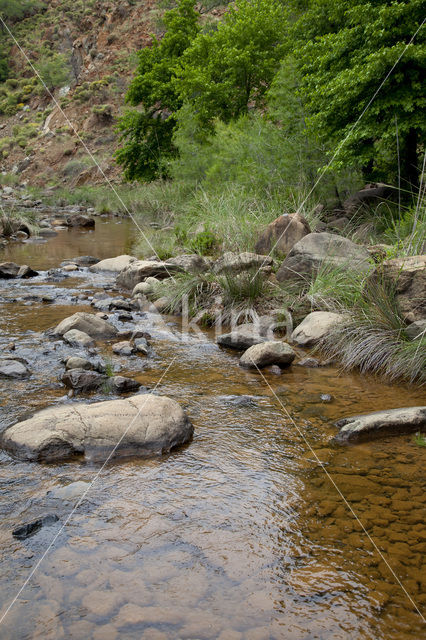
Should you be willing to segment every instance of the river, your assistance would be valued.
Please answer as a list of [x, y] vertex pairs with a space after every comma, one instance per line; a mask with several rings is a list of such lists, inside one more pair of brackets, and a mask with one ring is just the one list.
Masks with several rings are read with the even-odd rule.
[[[419, 447], [409, 435], [341, 448], [330, 448], [327, 443], [336, 432], [333, 421], [344, 416], [384, 409], [424, 404], [424, 391], [415, 387], [385, 384], [370, 376], [339, 372], [335, 366], [311, 369], [293, 365], [280, 376], [265, 374], [268, 382], [293, 419], [282, 412], [272, 392], [258, 374], [240, 369], [237, 355], [218, 348], [210, 331], [182, 337], [178, 318], [167, 318], [168, 333], [152, 337], [152, 357], [119, 358], [105, 344], [99, 352], [149, 388], [153, 388], [170, 362], [176, 358], [157, 390], [181, 402], [196, 428], [191, 444], [160, 459], [120, 461], [106, 466], [62, 531], [61, 527], [80, 496], [99, 471], [97, 464], [73, 462], [45, 465], [19, 462], [0, 451], [0, 484], [1, 612], [19, 595], [0, 626], [1, 639], [172, 640], [354, 640], [419, 640], [426, 636], [424, 625], [412, 602], [424, 611], [426, 581], [425, 470], [426, 448]], [[34, 375], [24, 381], [0, 380], [0, 430], [38, 409], [60, 402], [81, 402], [84, 397], [69, 399], [57, 379], [64, 367], [59, 360], [73, 349], [54, 345], [43, 337], [43, 332], [77, 310], [93, 311], [86, 298], [112, 284], [111, 279], [84, 271], [63, 279], [50, 280], [45, 270], [58, 267], [63, 259], [88, 254], [103, 258], [130, 252], [135, 233], [130, 220], [97, 218], [95, 231], [66, 230], [44, 243], [8, 244], [1, 258], [43, 270], [35, 280], [1, 282], [0, 344], [3, 352], [15, 342], [15, 354], [27, 360]], [[12, 537], [12, 529], [45, 513], [57, 513], [59, 521], [22, 542]], [[328, 477], [332, 477], [382, 554], [378, 553]], [[324, 463], [317, 463], [305, 439]], [[323, 402], [320, 394], [331, 394], [331, 402]]]

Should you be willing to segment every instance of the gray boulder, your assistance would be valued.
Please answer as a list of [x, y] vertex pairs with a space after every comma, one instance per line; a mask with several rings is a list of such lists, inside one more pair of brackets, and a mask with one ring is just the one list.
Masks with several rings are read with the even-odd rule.
[[239, 362], [240, 366], [247, 368], [263, 368], [272, 365], [276, 365], [280, 367], [284, 367], [290, 365], [296, 356], [295, 352], [290, 345], [280, 341], [269, 341], [252, 346], [242, 355]]
[[417, 256], [409, 256], [402, 258], [397, 258], [385, 261], [376, 267], [375, 273], [371, 277], [372, 279], [387, 282], [395, 292], [399, 309], [404, 317], [413, 321], [422, 320], [426, 319], [426, 255], [419, 255]]
[[24, 363], [17, 360], [11, 359], [0, 359], [0, 378], [23, 379], [29, 376], [30, 372]]
[[371, 267], [370, 262], [370, 255], [366, 248], [358, 245], [339, 235], [324, 232], [322, 233], [312, 233], [307, 235], [295, 244], [280, 267], [276, 274], [278, 281], [297, 280], [309, 280], [313, 274], [317, 272], [324, 262], [336, 267], [361, 270], [368, 272]]
[[273, 263], [273, 260], [270, 256], [260, 255], [254, 253], [246, 252], [241, 253], [225, 252], [213, 265], [213, 272], [217, 274], [237, 274], [249, 270], [266, 269], [271, 267]]
[[106, 271], [119, 273], [120, 272], [127, 267], [132, 263], [137, 261], [136, 257], [124, 254], [116, 257], [102, 260], [93, 264], [89, 267], [90, 271], [99, 272]]
[[292, 334], [292, 341], [300, 346], [309, 347], [319, 343], [336, 325], [345, 321], [345, 316], [331, 312], [316, 311], [309, 314], [305, 318], [296, 328]]
[[75, 368], [73, 368], [64, 373], [61, 378], [61, 382], [67, 387], [81, 393], [87, 393], [98, 390], [105, 384], [108, 379], [107, 376], [95, 371]]
[[245, 350], [254, 345], [267, 342], [268, 338], [264, 335], [262, 330], [256, 324], [245, 324], [240, 326], [229, 333], [218, 336], [217, 341], [219, 345], [238, 350]]
[[11, 262], [4, 262], [0, 264], [0, 278], [6, 279], [19, 278], [28, 278], [37, 276], [38, 272], [33, 270], [27, 265], [23, 265], [21, 266], [15, 263]]
[[116, 280], [117, 285], [124, 288], [133, 290], [136, 285], [149, 277], [155, 277], [159, 279], [164, 279], [173, 275], [174, 273], [182, 271], [181, 267], [172, 263], [149, 260], [137, 260], [132, 262], [119, 273]]
[[342, 419], [335, 423], [340, 429], [339, 433], [333, 438], [333, 442], [339, 444], [344, 444], [348, 443], [374, 439], [382, 437], [400, 435], [407, 433], [412, 433], [426, 429], [426, 406], [403, 408], [381, 411], [363, 415], [358, 415]]
[[66, 370], [75, 369], [82, 369], [89, 370], [93, 369], [93, 364], [88, 360], [84, 358], [77, 356], [70, 356], [66, 361], [65, 366]]
[[71, 329], [64, 334], [63, 338], [66, 342], [72, 346], [77, 346], [82, 347], [89, 348], [94, 346], [94, 340], [86, 333], [77, 329]]
[[186, 254], [168, 259], [167, 262], [170, 264], [176, 265], [186, 272], [195, 274], [198, 273], [202, 273], [208, 271], [210, 267], [210, 261], [203, 257], [197, 254]]
[[127, 356], [131, 356], [134, 351], [135, 350], [133, 344], [129, 341], [121, 341], [121, 342], [114, 344], [112, 348], [113, 352], [118, 355]]
[[111, 339], [117, 335], [117, 329], [111, 324], [96, 315], [85, 312], [78, 312], [63, 320], [53, 331], [53, 335], [58, 336], [62, 336], [73, 328], [83, 332], [96, 339]]
[[408, 326], [405, 331], [410, 340], [415, 340], [422, 337], [426, 337], [426, 319], [420, 320], [414, 322]]
[[67, 459], [76, 455], [83, 455], [88, 459], [102, 460], [107, 458], [115, 446], [114, 458], [120, 457], [139, 456], [144, 457], [169, 453], [174, 448], [187, 442], [192, 438], [193, 426], [178, 403], [167, 397], [150, 394], [132, 396], [126, 399], [51, 407], [7, 429], [2, 435], [0, 443], [3, 449], [22, 460], [46, 462]]

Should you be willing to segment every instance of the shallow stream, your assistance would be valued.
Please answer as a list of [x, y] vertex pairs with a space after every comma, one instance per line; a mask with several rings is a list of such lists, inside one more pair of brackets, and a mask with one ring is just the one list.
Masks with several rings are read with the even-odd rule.
[[[327, 443], [336, 432], [334, 420], [353, 414], [425, 403], [424, 390], [383, 383], [369, 376], [340, 373], [336, 367], [309, 369], [295, 365], [281, 375], [266, 374], [270, 389], [258, 374], [239, 369], [237, 354], [217, 348], [212, 331], [198, 335], [182, 335], [178, 318], [167, 318], [165, 331], [153, 334], [151, 357], [114, 357], [108, 345], [100, 347], [100, 354], [151, 389], [175, 358], [157, 390], [181, 402], [195, 426], [194, 442], [161, 459], [120, 461], [105, 468], [57, 538], [53, 540], [78, 500], [98, 472], [100, 466], [75, 462], [46, 465], [22, 463], [0, 452], [0, 613], [18, 596], [0, 626], [0, 637], [5, 639], [150, 640], [354, 640], [419, 640], [426, 637], [426, 628], [413, 603], [425, 614], [426, 602], [425, 448], [419, 447], [410, 435], [341, 448], [330, 448]], [[0, 380], [0, 430], [38, 409], [60, 402], [82, 402], [84, 397], [69, 399], [57, 378], [63, 370], [61, 359], [77, 350], [45, 340], [42, 332], [78, 310], [94, 311], [85, 298], [114, 284], [111, 278], [83, 271], [53, 280], [46, 272], [68, 258], [89, 254], [100, 259], [130, 252], [134, 233], [131, 221], [97, 219], [96, 231], [64, 230], [44, 243], [12, 244], [2, 250], [0, 260], [11, 260], [43, 271], [35, 280], [0, 282], [0, 346], [4, 355], [10, 342], [16, 345], [13, 355], [27, 359], [33, 375], [26, 381]], [[12, 529], [45, 513], [57, 513], [60, 521], [22, 542], [12, 537]], [[383, 555], [379, 554], [325, 473], [326, 469]], [[278, 406], [274, 391], [292, 418]], [[331, 394], [331, 402], [323, 402], [321, 394]], [[311, 446], [324, 464], [317, 464]]]

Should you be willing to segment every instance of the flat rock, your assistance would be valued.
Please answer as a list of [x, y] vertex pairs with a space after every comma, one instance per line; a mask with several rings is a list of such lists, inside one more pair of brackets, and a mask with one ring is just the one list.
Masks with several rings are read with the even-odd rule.
[[311, 313], [307, 316], [305, 318], [292, 333], [292, 341], [300, 346], [307, 347], [314, 345], [321, 341], [332, 329], [335, 325], [345, 321], [345, 316], [331, 312], [316, 311]]
[[117, 333], [117, 329], [113, 325], [93, 314], [85, 312], [78, 312], [64, 319], [53, 331], [53, 335], [62, 336], [70, 330], [75, 329], [83, 332], [93, 338], [98, 339], [102, 338], [109, 339], [115, 337]]
[[276, 274], [278, 281], [297, 280], [307, 280], [318, 271], [323, 263], [341, 268], [362, 270], [366, 272], [371, 268], [370, 261], [370, 255], [366, 248], [356, 244], [344, 237], [339, 235], [324, 232], [322, 233], [312, 233], [305, 236], [295, 244], [278, 270]]
[[27, 377], [30, 375], [30, 371], [28, 369], [25, 364], [17, 360], [9, 359], [0, 359], [0, 378], [22, 379]]
[[305, 236], [311, 233], [311, 230], [308, 221], [298, 213], [292, 214], [283, 214], [270, 223], [262, 233], [256, 243], [255, 248], [257, 254], [268, 254], [272, 251], [276, 253], [284, 256], [288, 254], [295, 244]]
[[164, 279], [173, 275], [174, 273], [184, 271], [181, 267], [172, 263], [149, 260], [137, 260], [132, 262], [119, 273], [116, 280], [117, 285], [124, 288], [133, 290], [136, 285], [149, 277], [155, 277], [159, 279]]
[[72, 346], [78, 346], [88, 348], [94, 346], [94, 340], [86, 333], [77, 329], [72, 329], [64, 333], [62, 337], [65, 341]]
[[289, 366], [293, 361], [296, 355], [291, 346], [284, 342], [280, 341], [269, 341], [251, 346], [241, 357], [239, 362], [240, 366], [247, 368], [263, 368], [272, 365], [276, 365], [280, 367]]
[[237, 274], [249, 270], [261, 269], [272, 266], [273, 260], [270, 256], [260, 255], [249, 252], [238, 253], [226, 252], [213, 264], [213, 272], [219, 274]]
[[124, 254], [113, 258], [108, 258], [100, 261], [93, 264], [89, 267], [90, 271], [98, 272], [105, 271], [114, 272], [118, 273], [127, 267], [132, 263], [137, 261], [136, 257]]
[[240, 326], [229, 333], [218, 336], [217, 341], [219, 345], [238, 350], [245, 350], [254, 345], [269, 341], [268, 338], [263, 335], [261, 330], [255, 324], [245, 324]]
[[88, 459], [105, 460], [119, 442], [113, 457], [139, 456], [144, 457], [165, 454], [177, 446], [186, 443], [192, 438], [193, 426], [178, 403], [168, 397], [149, 394], [132, 396], [131, 398], [93, 403], [85, 403], [51, 407], [36, 414], [31, 418], [6, 429], [1, 436], [0, 445], [8, 452], [19, 459], [33, 461], [50, 461], [66, 459], [76, 455], [83, 455]]
[[395, 436], [426, 429], [426, 406], [421, 406], [417, 407], [401, 408], [375, 412], [370, 414], [358, 415], [342, 419], [335, 423], [340, 429], [339, 433], [333, 438], [333, 442], [339, 444], [343, 444], [389, 436]]

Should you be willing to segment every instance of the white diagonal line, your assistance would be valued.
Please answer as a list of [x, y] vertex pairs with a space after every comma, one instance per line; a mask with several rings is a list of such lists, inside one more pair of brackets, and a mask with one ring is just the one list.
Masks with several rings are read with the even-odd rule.
[[412, 597], [408, 592], [394, 571], [378, 546], [367, 530], [352, 506], [345, 497], [333, 478], [320, 460], [316, 452], [310, 444], [306, 437], [277, 395], [253, 359], [252, 362], [258, 372], [280, 406], [292, 423], [312, 454], [315, 460], [323, 470], [329, 480], [336, 490], [348, 509], [356, 520], [371, 543], [373, 547], [385, 564], [393, 577], [397, 582], [410, 602], [413, 606], [420, 617], [422, 622], [426, 624], [426, 620], [422, 614], [418, 606]]
[[[92, 487], [99, 477], [105, 467], [111, 459], [131, 427], [138, 418], [146, 403], [146, 401], [140, 408], [129, 424], [116, 444], [113, 448], [93, 479], [80, 497], [75, 505], [58, 531], [54, 536], [47, 548], [30, 572], [23, 584], [13, 599], [10, 603], [0, 619], [0, 626], [7, 615], [18, 599], [20, 595], [36, 572], [61, 533], [68, 524], [77, 509], [85, 498]], [[152, 391], [156, 390], [168, 372], [177, 357], [176, 355], [169, 364]], [[148, 396], [152, 394], [145, 394]]]

